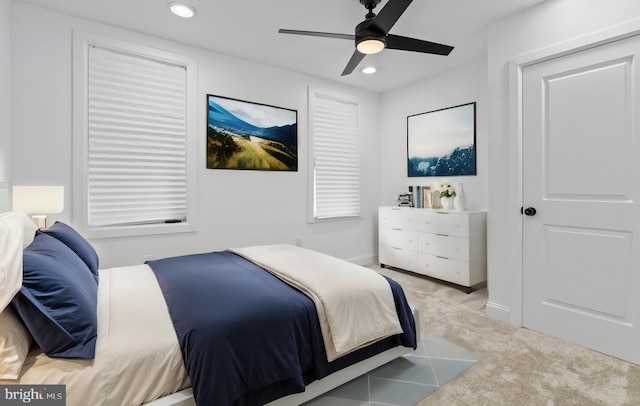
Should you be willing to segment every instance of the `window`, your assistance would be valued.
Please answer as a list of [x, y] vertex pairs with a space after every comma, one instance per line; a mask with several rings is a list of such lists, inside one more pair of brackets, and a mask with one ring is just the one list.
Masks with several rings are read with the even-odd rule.
[[75, 60], [74, 80], [83, 93], [74, 95], [76, 113], [74, 153], [79, 171], [75, 171], [74, 186], [74, 218], [92, 237], [149, 234], [186, 231], [194, 224], [193, 174], [192, 165], [195, 159], [190, 148], [195, 138], [193, 131], [193, 116], [188, 109], [194, 110], [195, 103], [190, 103], [190, 79], [194, 76], [194, 63], [189, 60], [142, 47], [101, 38], [97, 39], [77, 33], [75, 51], [80, 51], [82, 60]]
[[319, 221], [360, 217], [360, 184], [358, 107], [357, 103], [319, 91], [309, 88], [310, 144], [311, 167], [310, 172], [312, 177], [311, 183], [312, 204], [310, 221]]

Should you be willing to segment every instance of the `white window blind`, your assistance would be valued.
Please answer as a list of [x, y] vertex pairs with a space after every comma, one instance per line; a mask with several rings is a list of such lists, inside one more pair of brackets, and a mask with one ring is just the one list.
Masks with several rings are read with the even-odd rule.
[[102, 48], [90, 46], [88, 56], [88, 145], [87, 220], [90, 227], [159, 223], [185, 221], [187, 210], [187, 122], [186, 67]]
[[359, 150], [358, 105], [354, 103], [314, 91], [310, 91], [311, 121], [311, 127], [313, 143], [313, 156], [314, 218], [320, 220], [360, 216]]

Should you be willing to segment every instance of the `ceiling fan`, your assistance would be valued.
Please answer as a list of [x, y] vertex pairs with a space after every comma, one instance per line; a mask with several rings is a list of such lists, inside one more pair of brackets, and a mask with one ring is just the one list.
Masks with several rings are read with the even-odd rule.
[[280, 29], [278, 33], [345, 39], [355, 41], [356, 49], [341, 75], [350, 75], [367, 54], [372, 54], [380, 52], [385, 48], [441, 55], [447, 55], [453, 50], [452, 46], [412, 38], [389, 34], [390, 30], [413, 0], [389, 0], [377, 15], [372, 11], [382, 0], [358, 0], [368, 11], [364, 20], [355, 27], [355, 35], [334, 33]]

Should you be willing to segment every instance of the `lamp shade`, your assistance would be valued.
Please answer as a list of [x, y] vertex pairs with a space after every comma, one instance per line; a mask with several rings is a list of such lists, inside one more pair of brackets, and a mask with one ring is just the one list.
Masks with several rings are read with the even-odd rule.
[[64, 207], [64, 186], [13, 186], [12, 191], [12, 206], [13, 210], [20, 210], [30, 214], [48, 214], [61, 213]]

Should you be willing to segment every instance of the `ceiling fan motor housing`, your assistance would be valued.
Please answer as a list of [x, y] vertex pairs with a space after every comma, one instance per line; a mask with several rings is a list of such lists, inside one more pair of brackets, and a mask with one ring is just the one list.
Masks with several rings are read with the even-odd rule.
[[366, 19], [368, 20], [363, 21], [356, 26], [355, 33], [355, 39], [356, 45], [363, 41], [368, 40], [377, 40], [381, 42], [386, 46], [385, 33], [381, 32], [376, 26], [371, 24], [371, 19]]

